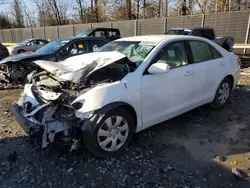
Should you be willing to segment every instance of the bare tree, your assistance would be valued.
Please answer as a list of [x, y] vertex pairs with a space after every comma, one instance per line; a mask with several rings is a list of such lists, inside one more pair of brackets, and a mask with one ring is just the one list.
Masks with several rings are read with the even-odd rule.
[[18, 28], [24, 27], [24, 23], [23, 14], [21, 6], [21, 1], [19, 0], [13, 0], [12, 6], [13, 10], [13, 14], [15, 19], [15, 23], [16, 27], [20, 27]]
[[130, 21], [132, 18], [132, 11], [131, 0], [126, 0], [127, 12], [127, 17]]
[[91, 1], [91, 8], [90, 6], [91, 10], [91, 22], [93, 22], [93, 13], [94, 15], [93, 6], [93, 0], [89, 0]]
[[84, 23], [84, 6], [83, 8], [84, 1], [82, 0], [76, 0], [78, 14], [80, 19], [81, 23]]
[[140, 0], [135, 0], [136, 4], [136, 18], [139, 19], [140, 17]]
[[168, 15], [168, 0], [165, 0], [165, 17], [169, 16]]
[[59, 10], [58, 3], [58, 1], [54, 0], [47, 0], [47, 2], [50, 7], [51, 8], [56, 19], [56, 21], [58, 25], [62, 25], [62, 19], [61, 14]]
[[162, 4], [162, 0], [159, 0], [158, 3], [158, 17], [162, 16], [161, 15], [161, 10]]
[[94, 4], [95, 8], [95, 22], [99, 22], [99, 17], [98, 13], [99, 15], [98, 8], [98, 0], [94, 0], [95, 6]]

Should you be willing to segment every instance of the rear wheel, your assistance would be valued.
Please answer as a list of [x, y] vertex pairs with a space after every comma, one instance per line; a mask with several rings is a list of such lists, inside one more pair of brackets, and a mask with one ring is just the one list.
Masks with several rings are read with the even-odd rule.
[[122, 108], [116, 108], [106, 113], [99, 123], [97, 124], [96, 128], [93, 133], [88, 133], [88, 135], [83, 137], [85, 146], [90, 152], [96, 156], [101, 157], [106, 157], [118, 154], [122, 152], [129, 144], [132, 140], [133, 132], [133, 118], [130, 114], [129, 112]]
[[230, 95], [232, 88], [232, 83], [230, 79], [229, 78], [225, 78], [221, 83], [218, 89], [217, 90], [213, 103], [210, 105], [215, 108], [219, 108], [223, 106], [227, 101]]

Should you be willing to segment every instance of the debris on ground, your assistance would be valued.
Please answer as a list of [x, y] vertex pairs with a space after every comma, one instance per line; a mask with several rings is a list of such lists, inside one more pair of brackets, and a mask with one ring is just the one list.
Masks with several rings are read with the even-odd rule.
[[237, 160], [233, 160], [232, 162], [231, 160], [231, 165], [237, 165], [238, 161], [237, 163]]
[[236, 168], [232, 168], [232, 173], [238, 178], [242, 179], [243, 178], [241, 174]]
[[226, 156], [222, 156], [218, 155], [214, 158], [218, 161], [220, 162], [224, 162], [228, 159], [227, 158]]
[[[10, 111], [10, 107], [13, 101], [19, 98], [21, 90], [0, 90], [0, 149], [1, 153], [0, 158], [0, 188], [19, 187], [55, 187], [66, 188], [70, 187], [77, 188], [92, 188], [96, 187], [109, 188], [137, 187], [144, 188], [158, 187], [180, 188], [185, 186], [192, 188], [212, 188], [217, 187], [250, 188], [250, 183], [245, 177], [250, 176], [250, 154], [249, 150], [250, 142], [250, 118], [249, 114], [250, 108], [250, 91], [246, 90], [243, 86], [233, 92], [228, 103], [223, 109], [214, 109], [207, 106], [202, 107], [150, 128], [135, 135], [131, 145], [123, 154], [107, 159], [103, 159], [95, 158], [87, 152], [85, 148], [80, 148], [80, 150], [69, 152], [69, 148], [57, 148], [37, 149], [31, 144], [27, 135], [16, 122]], [[238, 178], [233, 172], [232, 167], [237, 167], [236, 169], [243, 178]], [[230, 163], [237, 160], [237, 164], [233, 166]], [[234, 144], [229, 143], [231, 138]], [[242, 179], [245, 181], [238, 181], [238, 179]], [[231, 121], [227, 121], [230, 116]]]

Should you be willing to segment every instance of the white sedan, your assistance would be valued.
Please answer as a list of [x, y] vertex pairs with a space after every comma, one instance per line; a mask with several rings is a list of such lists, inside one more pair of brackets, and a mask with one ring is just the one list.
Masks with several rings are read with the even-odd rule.
[[202, 105], [210, 103], [215, 107], [222, 107], [226, 102], [232, 90], [239, 80], [240, 62], [236, 55], [225, 50], [215, 43], [204, 38], [189, 36], [151, 35], [153, 36], [139, 36], [124, 38], [111, 42], [100, 48], [99, 52], [81, 55], [67, 59], [59, 63], [40, 61], [34, 62], [45, 71], [38, 73], [31, 73], [28, 77], [30, 83], [26, 85], [20, 99], [12, 105], [12, 111], [22, 128], [28, 133], [42, 139], [42, 148], [54, 143], [66, 143], [70, 145], [72, 150], [78, 148], [82, 142], [96, 156], [104, 157], [113, 155], [124, 150], [132, 140], [133, 134], [154, 125], [179, 115]]

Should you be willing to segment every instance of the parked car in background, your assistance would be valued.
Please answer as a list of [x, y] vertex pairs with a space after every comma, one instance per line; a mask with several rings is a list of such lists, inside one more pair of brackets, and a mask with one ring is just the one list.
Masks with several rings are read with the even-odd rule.
[[46, 40], [42, 39], [28, 39], [26, 40], [25, 40], [21, 42], [15, 46], [8, 46], [7, 48], [9, 52], [10, 56], [12, 54], [17, 54], [26, 52], [31, 51], [35, 51], [48, 43], [50, 43]]
[[202, 105], [209, 103], [218, 108], [225, 104], [232, 90], [236, 85], [239, 79], [240, 67], [240, 62], [235, 54], [227, 51], [215, 43], [204, 38], [191, 36], [159, 35], [139, 36], [117, 39], [100, 48], [98, 52], [72, 57], [58, 63], [40, 60], [35, 62], [43, 71], [30, 76], [30, 82], [25, 85], [24, 91], [18, 101], [13, 104], [12, 112], [23, 129], [29, 134], [42, 141], [42, 148], [54, 143], [61, 144], [68, 144], [73, 149], [79, 148], [80, 143], [84, 143], [87, 149], [97, 156], [104, 157], [114, 155], [124, 150], [132, 140], [133, 134], [154, 125], [179, 115]]
[[75, 36], [80, 37], [89, 36], [94, 37], [102, 37], [106, 38], [110, 40], [115, 40], [120, 38], [120, 30], [115, 28], [91, 28], [93, 29], [89, 29], [81, 31], [78, 35]]
[[25, 53], [19, 54], [15, 56], [11, 56], [0, 61], [0, 66], [1, 74], [5, 73], [4, 75], [6, 79], [11, 83], [16, 84], [21, 83], [21, 84], [25, 83], [26, 78], [27, 74], [34, 70], [37, 66], [32, 62], [36, 60], [48, 60], [54, 62], [65, 60], [66, 58], [81, 54], [97, 51], [100, 47], [109, 42], [109, 41], [103, 38], [85, 37], [74, 37], [70, 38], [59, 39], [54, 41], [47, 44], [34, 52], [29, 53]]
[[213, 28], [205, 27], [194, 27], [190, 28], [172, 28], [165, 32], [165, 34], [170, 35], [182, 35], [197, 36], [206, 38], [213, 41], [221, 46], [228, 51], [233, 51], [234, 39], [233, 37], [216, 37], [215, 32]]
[[9, 54], [8, 50], [4, 45], [0, 43], [0, 60], [1, 60], [9, 56]]

